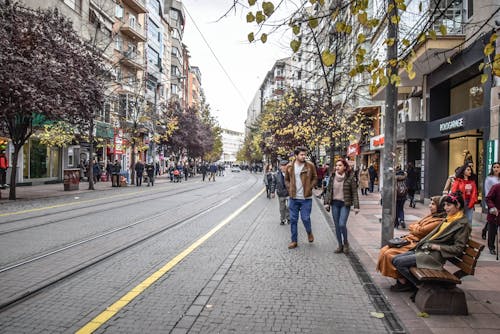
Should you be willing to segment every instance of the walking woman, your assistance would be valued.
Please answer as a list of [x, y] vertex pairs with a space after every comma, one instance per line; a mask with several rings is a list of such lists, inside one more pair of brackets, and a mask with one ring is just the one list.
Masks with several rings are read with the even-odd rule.
[[476, 182], [477, 178], [474, 173], [470, 164], [468, 164], [463, 166], [457, 171], [455, 181], [454, 181], [451, 189], [451, 193], [455, 193], [459, 189], [463, 195], [463, 198], [465, 202], [464, 213], [468, 220], [470, 225], [472, 226], [472, 222], [474, 209], [474, 206], [477, 201], [478, 197], [478, 192]]
[[[485, 180], [484, 185], [484, 192], [485, 196], [488, 196], [490, 189], [491, 191], [492, 186], [498, 183], [500, 183], [500, 162], [494, 162], [491, 167], [490, 173], [488, 175]], [[486, 241], [486, 237], [488, 229], [488, 221], [487, 221], [482, 231], [482, 239]], [[488, 208], [487, 206], [486, 204], [486, 208]]]
[[363, 166], [362, 170], [360, 171], [359, 178], [359, 187], [361, 190], [361, 194], [364, 195], [368, 195], [369, 185], [369, 174], [367, 169], [366, 166]]
[[325, 196], [324, 204], [327, 211], [332, 210], [332, 214], [335, 226], [338, 247], [335, 251], [335, 253], [340, 253], [344, 252], [346, 255], [349, 251], [349, 247], [347, 231], [347, 222], [351, 206], [354, 206], [354, 211], [356, 215], [359, 211], [359, 202], [356, 183], [353, 173], [345, 159], [339, 159], [336, 163], [335, 170], [330, 177]]

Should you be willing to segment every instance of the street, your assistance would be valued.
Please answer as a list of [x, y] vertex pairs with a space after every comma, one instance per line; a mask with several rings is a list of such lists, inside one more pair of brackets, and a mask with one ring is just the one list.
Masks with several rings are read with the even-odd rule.
[[354, 333], [384, 333], [388, 331], [385, 321], [370, 316], [376, 310], [348, 256], [332, 254], [335, 247], [333, 234], [316, 202], [312, 214], [315, 243], [309, 244], [302, 226], [299, 227], [299, 248], [288, 251], [289, 227], [279, 225], [277, 200], [268, 200], [263, 193], [262, 174], [229, 173], [207, 184], [198, 177], [181, 184], [160, 182], [152, 188], [130, 187], [83, 194], [76, 199], [69, 197], [53, 199], [44, 207], [16, 210], [13, 203], [0, 215], [0, 332], [5, 333], [65, 333], [69, 332], [146, 333], [269, 333], [276, 332], [321, 333], [345, 332]]

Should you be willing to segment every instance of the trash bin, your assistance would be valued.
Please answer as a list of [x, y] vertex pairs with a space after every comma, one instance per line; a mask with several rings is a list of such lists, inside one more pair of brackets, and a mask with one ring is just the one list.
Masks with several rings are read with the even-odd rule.
[[64, 169], [64, 191], [66, 191], [79, 190], [80, 176], [80, 170], [78, 169]]

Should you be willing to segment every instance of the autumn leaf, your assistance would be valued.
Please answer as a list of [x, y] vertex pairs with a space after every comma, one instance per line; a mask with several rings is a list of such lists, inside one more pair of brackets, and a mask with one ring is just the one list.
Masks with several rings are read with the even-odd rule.
[[479, 71], [482, 71], [484, 69], [485, 65], [485, 63], [483, 62], [481, 63], [480, 64], [478, 68], [479, 68]]
[[398, 24], [400, 20], [400, 17], [398, 15], [395, 15], [391, 16], [391, 22], [394, 24]]
[[368, 22], [367, 13], [365, 12], [358, 14], [358, 19], [359, 23], [363, 25], [367, 25]]
[[253, 13], [251, 12], [249, 12], [246, 17], [247, 23], [251, 23], [251, 22], [255, 21], [255, 17]]
[[416, 72], [412, 71], [409, 71], [408, 74], [409, 79], [412, 80], [416, 77]]
[[290, 46], [294, 53], [296, 53], [300, 47], [301, 43], [299, 40], [293, 40], [290, 42]]
[[429, 30], [429, 32], [428, 32], [430, 37], [432, 40], [436, 40], [437, 39], [437, 35], [435, 31], [433, 30]]
[[395, 42], [395, 38], [389, 38], [387, 39], [386, 40], [386, 44], [389, 46], [393, 46]]
[[492, 45], [494, 44], [489, 43], [485, 46], [484, 50], [484, 54], [487, 56], [491, 55], [495, 50], [494, 46]]
[[248, 0], [248, 4], [251, 6], [255, 5], [256, 1], [257, 0]]
[[257, 24], [259, 24], [266, 20], [264, 13], [263, 15], [262, 11], [257, 11], [256, 16], [256, 20]]
[[319, 24], [319, 22], [317, 18], [310, 17], [308, 21], [308, 26], [313, 29], [317, 27]]
[[482, 74], [481, 77], [481, 83], [483, 84], [487, 82], [488, 80], [488, 74]]
[[271, 2], [265, 2], [265, 0], [262, 4], [262, 8], [264, 12], [265, 15], [269, 17], [270, 16], [273, 14], [275, 7], [274, 9], [274, 4]]
[[358, 34], [357, 39], [357, 43], [359, 44], [363, 43], [366, 39], [366, 37], [363, 33], [359, 33], [361, 34]]
[[447, 34], [447, 29], [445, 25], [440, 25], [439, 29], [441, 33], [441, 35], [446, 36]]
[[254, 33], [252, 32], [250, 33], [249, 33], [247, 37], [248, 37], [248, 40], [250, 43], [254, 41]]
[[335, 24], [336, 30], [336, 31], [340, 33], [345, 32], [346, 28], [346, 24], [343, 22], [338, 22]]
[[263, 33], [261, 36], [261, 39], [262, 43], [266, 43], [267, 39], [267, 34]]
[[335, 62], [336, 58], [336, 55], [328, 50], [326, 50], [322, 52], [321, 57], [323, 64], [328, 67], [332, 66]]
[[298, 25], [294, 25], [292, 29], [293, 33], [296, 35], [298, 35], [300, 32], [300, 26]]

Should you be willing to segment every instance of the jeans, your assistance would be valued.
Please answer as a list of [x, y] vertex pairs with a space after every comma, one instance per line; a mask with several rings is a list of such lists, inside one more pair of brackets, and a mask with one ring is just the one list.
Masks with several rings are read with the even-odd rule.
[[280, 217], [280, 221], [282, 222], [286, 220], [290, 220], [290, 215], [289, 210], [287, 206], [287, 202], [288, 198], [286, 197], [278, 197], [279, 205]]
[[370, 179], [369, 184], [369, 189], [370, 193], [373, 193], [374, 189], [374, 185], [375, 179]]
[[336, 231], [336, 235], [339, 246], [343, 245], [348, 244], [347, 226], [346, 228], [349, 213], [351, 208], [345, 206], [343, 201], [334, 200], [331, 204], [332, 214]]
[[292, 242], [297, 242], [297, 226], [299, 215], [300, 211], [300, 216], [306, 230], [308, 234], [312, 232], [311, 227], [311, 222], [310, 217], [312, 206], [312, 199], [297, 199], [289, 198], [289, 208], [290, 218], [291, 234], [291, 238]]
[[473, 208], [469, 208], [469, 200], [466, 200], [465, 203], [464, 211], [465, 215], [467, 218], [470, 226], [472, 226], [472, 222], [473, 218], [474, 206]]
[[410, 271], [410, 268], [416, 266], [416, 257], [414, 251], [408, 251], [408, 252], [401, 254], [395, 256], [392, 261], [393, 264], [396, 268], [398, 272], [402, 275], [410, 282], [416, 286], [420, 283]]
[[396, 227], [402, 222], [404, 222], [405, 218], [404, 217], [404, 204], [406, 200], [406, 198], [401, 198], [396, 200], [396, 220], [394, 224], [395, 228]]

